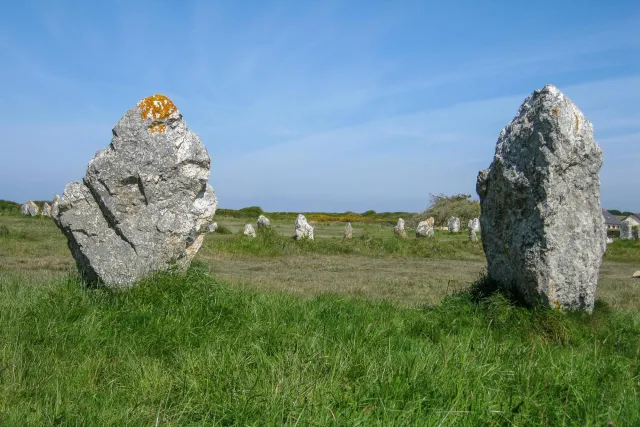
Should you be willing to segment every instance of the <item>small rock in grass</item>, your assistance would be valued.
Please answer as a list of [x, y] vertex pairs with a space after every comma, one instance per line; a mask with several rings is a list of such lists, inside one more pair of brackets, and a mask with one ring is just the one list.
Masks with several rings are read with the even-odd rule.
[[31, 200], [21, 206], [21, 214], [27, 216], [37, 216], [39, 212], [39, 207]]
[[245, 224], [243, 233], [244, 235], [252, 238], [256, 237], [256, 233], [255, 230], [251, 224]]
[[270, 225], [270, 221], [266, 216], [262, 215], [260, 215], [257, 221], [257, 226], [258, 228], [269, 227]]
[[[434, 236], [434, 232], [433, 221], [425, 220], [426, 221], [421, 221], [418, 225], [416, 229], [416, 237], [423, 238], [433, 237]], [[434, 218], [429, 218], [432, 219]]]
[[352, 226], [350, 222], [347, 222], [344, 229], [344, 238], [347, 239], [352, 239], [353, 230]]
[[397, 223], [397, 224], [394, 228], [394, 234], [399, 237], [405, 239], [409, 238], [408, 237], [405, 228], [405, 221], [401, 218], [400, 217]]
[[306, 238], [311, 239], [309, 240], [314, 240], [314, 229], [308, 222], [305, 216], [301, 214], [299, 214], [296, 219], [295, 224], [295, 236], [296, 240], [300, 240]]

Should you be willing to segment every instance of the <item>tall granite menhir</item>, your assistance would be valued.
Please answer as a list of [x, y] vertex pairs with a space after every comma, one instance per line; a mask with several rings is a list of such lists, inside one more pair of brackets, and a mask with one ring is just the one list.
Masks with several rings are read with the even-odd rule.
[[489, 169], [480, 171], [477, 184], [477, 191], [481, 201], [481, 224], [484, 250], [487, 257], [489, 278], [503, 286], [514, 288], [530, 305], [541, 301], [555, 308], [592, 310], [602, 257], [606, 249], [606, 233], [601, 212], [599, 172], [603, 161], [603, 154], [593, 137], [592, 125], [574, 104], [555, 87], [548, 85], [529, 96], [519, 109], [517, 115], [502, 131], [497, 142], [494, 159]]
[[125, 114], [113, 129], [113, 137], [109, 146], [98, 152], [90, 162], [83, 181], [68, 184], [59, 203], [59, 213], [54, 220], [67, 237], [69, 247], [80, 271], [89, 281], [112, 286], [127, 286], [145, 274], [173, 266], [186, 267], [201, 245], [207, 226], [217, 207], [216, 197], [208, 182], [210, 170], [210, 157], [197, 135], [189, 130], [179, 111], [170, 99], [162, 95], [154, 95], [142, 100]]

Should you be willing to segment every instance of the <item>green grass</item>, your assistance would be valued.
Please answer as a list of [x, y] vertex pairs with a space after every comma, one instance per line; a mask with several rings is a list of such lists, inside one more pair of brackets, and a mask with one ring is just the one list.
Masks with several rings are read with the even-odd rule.
[[621, 240], [617, 239], [612, 243], [607, 245], [607, 251], [604, 258], [606, 260], [613, 260], [621, 262], [631, 262], [640, 263], [640, 241], [628, 240]]
[[518, 307], [497, 293], [478, 297], [477, 288], [465, 292], [485, 267], [480, 243], [467, 243], [466, 233], [437, 232], [435, 239], [395, 239], [389, 227], [354, 224], [354, 240], [342, 240], [342, 224], [318, 224], [316, 241], [293, 241], [293, 223], [273, 221], [272, 231], [260, 230], [255, 240], [236, 234], [244, 222], [217, 219], [235, 234], [208, 233], [195, 263], [186, 275], [163, 273], [147, 279], [131, 290], [86, 289], [73, 273], [74, 266], [64, 238], [49, 218], [0, 217], [0, 426], [47, 425], [543, 425], [640, 425], [640, 282], [630, 275], [640, 268], [640, 243], [617, 241], [610, 245], [600, 275], [597, 306], [592, 316]]
[[283, 235], [272, 229], [266, 228], [257, 230], [257, 237], [252, 239], [242, 235], [241, 231], [229, 238], [217, 239], [215, 243], [215, 250], [220, 253], [239, 254], [257, 256], [287, 256], [301, 254], [328, 254], [407, 257], [412, 256], [426, 258], [440, 258], [459, 259], [478, 258], [483, 255], [482, 246], [480, 242], [469, 243], [466, 233], [458, 233], [438, 232], [434, 239], [400, 239], [391, 234], [387, 237], [378, 237], [366, 231], [358, 237], [349, 240], [338, 238], [319, 238], [313, 241], [305, 239], [298, 242], [291, 237]]
[[305, 300], [284, 293], [268, 294], [231, 289], [210, 276], [203, 265], [194, 265], [186, 276], [161, 274], [128, 291], [87, 290], [72, 278], [26, 289], [20, 282], [3, 281], [0, 290], [0, 425], [373, 425], [605, 425], [612, 420], [617, 425], [640, 425], [640, 378], [639, 374], [640, 318], [637, 312], [613, 312], [600, 305], [592, 316], [564, 314], [549, 310], [531, 310], [515, 307], [498, 294], [477, 302], [469, 292], [452, 295], [436, 306], [412, 309], [327, 295]]

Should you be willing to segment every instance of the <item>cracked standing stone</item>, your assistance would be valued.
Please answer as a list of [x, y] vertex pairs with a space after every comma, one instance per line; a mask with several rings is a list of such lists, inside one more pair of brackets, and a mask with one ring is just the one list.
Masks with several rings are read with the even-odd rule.
[[173, 267], [186, 268], [202, 243], [206, 228], [218, 207], [216, 197], [208, 181], [210, 170], [210, 159], [206, 149], [196, 134], [189, 129], [173, 102], [163, 95], [154, 95], [142, 100], [125, 114], [113, 129], [113, 138], [106, 148], [98, 152], [90, 162], [82, 182], [73, 182], [67, 185], [58, 206], [59, 214], [54, 216], [56, 223], [68, 239], [68, 244], [79, 270], [88, 281], [113, 286], [128, 286], [147, 273]]

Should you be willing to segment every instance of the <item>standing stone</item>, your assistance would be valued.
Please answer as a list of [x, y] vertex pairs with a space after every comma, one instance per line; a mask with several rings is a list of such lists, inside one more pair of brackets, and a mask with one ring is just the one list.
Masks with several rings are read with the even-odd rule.
[[59, 207], [60, 197], [59, 195], [55, 195], [51, 207], [51, 217], [55, 219], [59, 214]]
[[399, 218], [399, 219], [396, 226], [394, 227], [394, 231], [395, 235], [401, 238], [406, 239], [408, 238], [405, 228], [405, 221], [401, 218]]
[[256, 233], [255, 230], [251, 224], [245, 224], [243, 233], [244, 235], [249, 237], [254, 238], [256, 237]]
[[135, 107], [126, 112], [113, 129], [111, 143], [90, 161], [83, 181], [68, 184], [59, 203], [59, 214], [55, 221], [68, 239], [68, 244], [79, 270], [89, 282], [115, 286], [131, 285], [143, 275], [172, 267], [186, 268], [202, 244], [206, 228], [215, 212], [217, 205], [216, 197], [208, 182], [210, 170], [210, 157], [197, 135], [189, 129], [181, 114], [172, 101], [162, 95], [154, 95], [140, 101]]
[[257, 226], [258, 228], [269, 227], [270, 225], [270, 221], [266, 216], [262, 215], [260, 215], [257, 221]]
[[472, 227], [470, 227], [469, 230], [469, 241], [472, 242], [476, 242], [477, 240], [477, 235], [475, 229]]
[[456, 217], [450, 217], [448, 220], [448, 228], [449, 232], [456, 233], [460, 231], [460, 219]]
[[633, 239], [633, 229], [632, 231], [633, 224], [629, 218], [628, 218], [624, 220], [623, 220], [620, 227], [620, 239], [623, 240], [629, 240]]
[[42, 216], [51, 217], [51, 207], [46, 201], [43, 205], [42, 211], [41, 214]]
[[425, 220], [426, 221], [421, 221], [418, 225], [416, 229], [416, 237], [422, 238], [423, 237], [432, 237], [434, 236], [434, 232], [433, 221]]
[[435, 221], [434, 217], [430, 217], [425, 221], [432, 227], [434, 227], [435, 223]]
[[353, 230], [352, 226], [350, 222], [347, 222], [344, 229], [344, 238], [347, 239], [352, 239]]
[[477, 191], [481, 201], [481, 224], [483, 232], [483, 245], [488, 263], [488, 277], [502, 286], [515, 289], [530, 305], [541, 301], [555, 308], [592, 310], [600, 266], [606, 247], [606, 233], [601, 209], [599, 171], [602, 165], [603, 153], [593, 138], [592, 125], [572, 102], [553, 86], [549, 85], [536, 91], [525, 100], [514, 119], [502, 130], [497, 143], [494, 159], [489, 169], [480, 171], [477, 183]]
[[314, 229], [307, 221], [306, 217], [300, 213], [296, 218], [295, 225], [295, 236], [296, 240], [300, 240], [304, 238], [307, 238], [314, 241]]
[[480, 222], [479, 218], [473, 218], [473, 219], [469, 221], [467, 229], [472, 229], [477, 233], [479, 233], [481, 230]]
[[27, 216], [37, 216], [39, 212], [39, 207], [31, 200], [21, 206], [21, 214]]
[[218, 229], [218, 225], [217, 222], [213, 222], [208, 225], [208, 232], [210, 233], [214, 232]]

